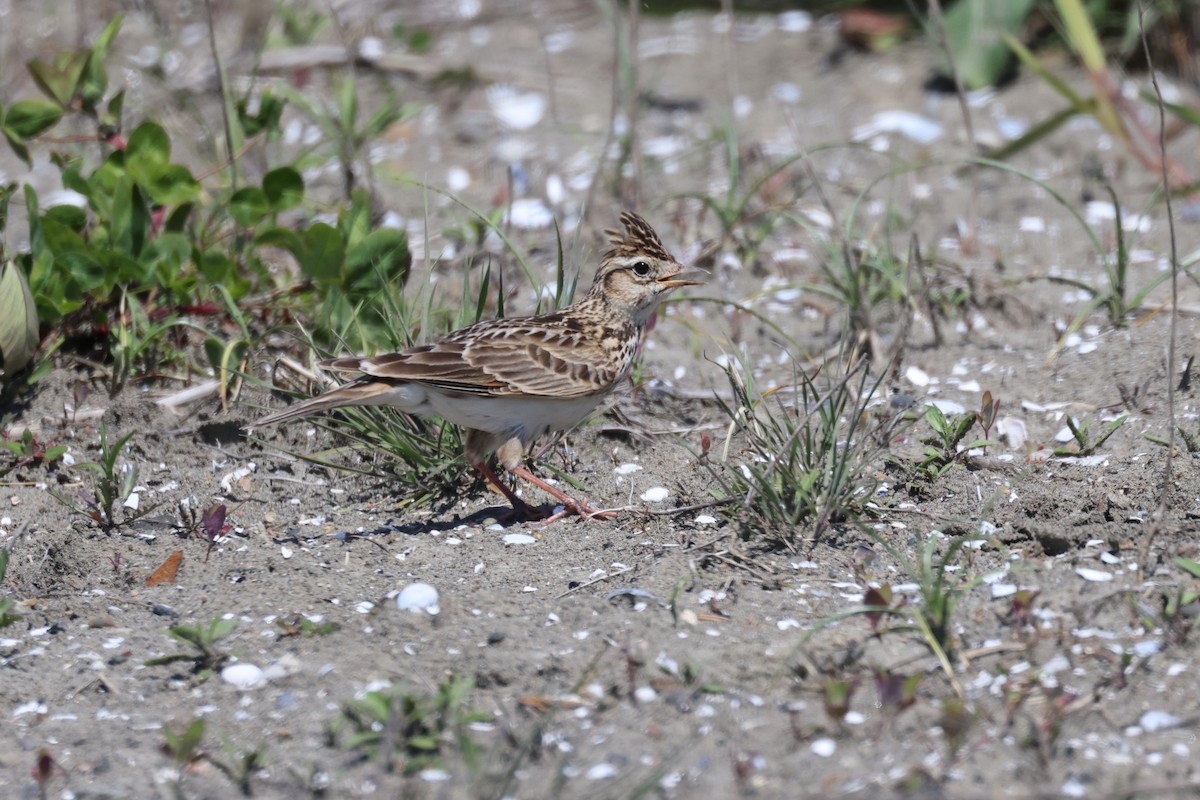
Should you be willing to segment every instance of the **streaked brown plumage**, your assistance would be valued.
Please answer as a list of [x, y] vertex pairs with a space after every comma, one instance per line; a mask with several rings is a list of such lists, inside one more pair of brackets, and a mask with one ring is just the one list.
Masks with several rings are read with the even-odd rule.
[[321, 362], [326, 369], [364, 373], [346, 385], [258, 420], [254, 427], [287, 421], [307, 414], [348, 406], [393, 406], [407, 413], [443, 418], [466, 428], [465, 458], [504, 493], [518, 514], [534, 516], [535, 512], [498, 479], [485, 462], [494, 451], [503, 467], [553, 495], [571, 511], [591, 517], [596, 512], [528, 472], [521, 464], [528, 443], [547, 432], [567, 430], [586, 418], [628, 373], [647, 322], [663, 295], [677, 287], [702, 283], [703, 271], [685, 269], [664, 248], [653, 229], [638, 215], [627, 211], [620, 216], [625, 232], [607, 231], [613, 246], [604, 256], [591, 288], [582, 299], [564, 309], [537, 316], [482, 321], [453, 332], [435, 341], [400, 352], [368, 358], [348, 357]]

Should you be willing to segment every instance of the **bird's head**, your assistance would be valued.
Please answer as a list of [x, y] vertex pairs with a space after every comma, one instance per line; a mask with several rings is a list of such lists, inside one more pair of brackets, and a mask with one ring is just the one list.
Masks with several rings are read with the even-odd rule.
[[633, 212], [624, 212], [620, 217], [625, 231], [606, 230], [613, 247], [605, 254], [589, 295], [601, 295], [607, 303], [627, 310], [634, 318], [637, 324], [643, 324], [652, 313], [662, 297], [677, 287], [703, 284], [708, 275], [704, 270], [684, 268], [664, 247], [655, 232], [643, 218]]

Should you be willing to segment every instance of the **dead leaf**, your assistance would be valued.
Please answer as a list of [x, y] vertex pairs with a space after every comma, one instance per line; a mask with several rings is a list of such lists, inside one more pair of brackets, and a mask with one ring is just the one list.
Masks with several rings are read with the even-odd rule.
[[145, 581], [145, 586], [150, 587], [166, 583], [172, 584], [176, 582], [177, 573], [182, 559], [182, 551], [176, 549]]

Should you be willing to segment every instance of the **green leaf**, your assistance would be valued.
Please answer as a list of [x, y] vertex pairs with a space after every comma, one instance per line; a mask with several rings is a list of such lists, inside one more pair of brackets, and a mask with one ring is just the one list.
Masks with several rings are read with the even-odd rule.
[[68, 107], [74, 99], [80, 79], [91, 55], [90, 49], [58, 56], [53, 65], [36, 59], [27, 62], [26, 66], [36, 85], [52, 100], [63, 108]]
[[381, 228], [371, 232], [360, 242], [347, 251], [344, 283], [345, 287], [377, 286], [380, 277], [384, 283], [402, 282], [406, 279], [411, 262], [405, 231], [394, 228]]
[[229, 202], [229, 211], [235, 222], [244, 227], [252, 227], [263, 219], [271, 210], [271, 205], [267, 195], [263, 190], [255, 187], [244, 187], [233, 194]]
[[296, 232], [286, 228], [278, 227], [272, 227], [260, 232], [255, 239], [255, 245], [262, 246], [277, 247], [288, 251], [299, 261], [304, 248], [302, 240]]
[[344, 241], [348, 249], [352, 248], [364, 239], [371, 230], [371, 202], [370, 195], [362, 188], [353, 190], [350, 208], [344, 211], [339, 218], [338, 227], [342, 232]]
[[87, 224], [87, 214], [85, 210], [79, 207], [71, 205], [54, 206], [46, 211], [44, 218], [52, 219], [58, 222], [77, 233], [83, 232]]
[[1003, 38], [1004, 33], [1014, 34], [1018, 32], [1032, 8], [1032, 0], [1007, 0], [1003, 3], [992, 0], [960, 0], [947, 10], [944, 16], [948, 46], [953, 56], [961, 80], [968, 89], [975, 89], [996, 85], [1012, 67], [1013, 54]]
[[344, 255], [344, 245], [341, 233], [327, 224], [318, 222], [309, 227], [301, 236], [303, 246], [301, 253], [296, 253], [302, 270], [308, 277], [320, 281], [336, 281], [341, 278]]
[[0, 368], [4, 376], [9, 376], [19, 371], [29, 364], [36, 352], [39, 341], [38, 332], [39, 326], [36, 305], [25, 274], [15, 263], [10, 261], [0, 268]]
[[62, 108], [49, 100], [37, 99], [29, 99], [15, 102], [9, 107], [4, 120], [4, 127], [22, 140], [33, 138], [55, 125], [62, 118]]
[[23, 142], [20, 137], [6, 127], [0, 126], [0, 132], [2, 132], [10, 147], [14, 152], [28, 167], [32, 168], [32, 163], [29, 151]]
[[[1172, 560], [1176, 565], [1188, 572], [1196, 578], [1200, 578], [1200, 563], [1187, 558], [1177, 556]], [[0, 573], [1, 578], [3, 573]]]
[[144, 122], [130, 135], [125, 152], [125, 169], [132, 179], [146, 187], [152, 185], [158, 176], [169, 164], [170, 152], [170, 143], [168, 135], [162, 127], [152, 122]]
[[11, 199], [16, 193], [18, 186], [15, 182], [0, 186], [0, 236], [7, 231], [8, 213]]
[[185, 166], [178, 164], [169, 164], [158, 173], [150, 183], [145, 185], [150, 196], [156, 203], [167, 206], [173, 206], [189, 202], [199, 194], [201, 188], [199, 183]]
[[94, 109], [96, 104], [103, 98], [108, 86], [108, 77], [104, 65], [109, 48], [121, 26], [122, 18], [119, 14], [113, 18], [97, 38], [90, 51], [87, 65], [81, 76], [78, 89], [86, 109]]
[[303, 179], [297, 171], [289, 167], [283, 167], [268, 172], [263, 179], [262, 187], [273, 211], [282, 211], [296, 206], [302, 201], [305, 187]]

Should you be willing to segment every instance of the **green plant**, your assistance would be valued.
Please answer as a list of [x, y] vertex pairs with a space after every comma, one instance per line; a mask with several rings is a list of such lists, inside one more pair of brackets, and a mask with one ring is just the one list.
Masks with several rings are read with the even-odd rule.
[[351, 192], [351, 205], [339, 215], [336, 227], [318, 221], [302, 231], [270, 226], [256, 237], [256, 244], [280, 247], [292, 254], [317, 295], [324, 298], [316, 315], [325, 322], [314, 331], [314, 337], [327, 345], [336, 342], [357, 351], [374, 351], [392, 335], [388, 313], [407, 281], [412, 260], [404, 231], [396, 228], [371, 228], [371, 203], [369, 194], [362, 189]]
[[754, 261], [762, 245], [772, 233], [783, 212], [803, 193], [803, 186], [788, 186], [789, 192], [783, 193], [776, 190], [786, 181], [790, 167], [808, 156], [807, 152], [791, 156], [769, 165], [751, 180], [739, 151], [736, 131], [733, 126], [726, 126], [720, 143], [725, 151], [726, 174], [724, 195], [695, 192], [684, 193], [681, 197], [697, 200], [717, 217], [724, 240], [735, 244], [743, 261], [748, 264]]
[[402, 691], [394, 687], [366, 692], [362, 697], [345, 705], [342, 713], [330, 728], [333, 735], [343, 728], [349, 728], [350, 735], [343, 745], [350, 749], [363, 750], [382, 762], [388, 771], [396, 769], [406, 774], [441, 764], [450, 741], [469, 766], [475, 763], [479, 750], [466, 731], [469, 723], [490, 720], [492, 715], [467, 709], [466, 700], [474, 686], [472, 680], [455, 675], [439, 685], [436, 694], [428, 696]]
[[227, 408], [230, 401], [236, 398], [241, 385], [241, 376], [244, 370], [253, 340], [248, 320], [227, 289], [217, 285], [216, 290], [222, 300], [227, 318], [236, 325], [238, 335], [225, 339], [210, 334], [204, 341], [204, 349], [218, 383], [218, 395], [223, 409]]
[[1093, 440], [1089, 435], [1089, 425], [1085, 422], [1079, 422], [1069, 415], [1066, 418], [1066, 424], [1074, 440], [1070, 446], [1055, 448], [1053, 452], [1054, 456], [1077, 456], [1084, 457], [1094, 454], [1128, 419], [1128, 415], [1123, 415], [1105, 424], [1100, 433]]
[[[848, 617], [861, 616], [866, 617], [875, 635], [880, 636], [895, 632], [917, 632], [935, 657], [958, 694], [963, 694], [955, 679], [950, 657], [953, 653], [952, 623], [958, 603], [996, 571], [971, 572], [969, 559], [961, 577], [962, 557], [969, 543], [979, 540], [977, 536], [959, 535], [948, 539], [936, 531], [929, 535], [915, 563], [899, 546], [867, 529], [868, 534], [894, 558], [906, 580], [917, 584], [920, 603], [893, 602], [890, 587], [868, 590], [864, 595], [864, 604], [824, 617], [804, 639], [802, 646], [822, 630]], [[907, 622], [894, 626], [880, 627], [883, 618], [911, 618], [911, 623]], [[942, 542], [946, 541], [944, 551], [938, 555]]]
[[10, 439], [6, 436], [0, 440], [0, 450], [7, 451], [13, 458], [8, 464], [0, 464], [0, 478], [16, 468], [34, 465], [52, 465], [59, 462], [68, 449], [69, 445], [59, 444], [46, 444], [39, 442], [30, 429], [26, 428], [19, 439]]
[[190, 646], [194, 652], [185, 652], [166, 655], [150, 659], [144, 662], [146, 666], [156, 666], [182, 662], [192, 662], [192, 672], [202, 681], [207, 679], [213, 671], [220, 669], [231, 656], [217, 647], [219, 642], [233, 633], [237, 625], [237, 619], [216, 617], [206, 626], [198, 625], [179, 625], [171, 627], [167, 632], [173, 638]]
[[[0, 379], [6, 384], [11, 376], [21, 371], [32, 361], [39, 343], [39, 325], [36, 305], [24, 272], [12, 262], [0, 262]], [[7, 204], [15, 185], [0, 189], [0, 232], [5, 228], [3, 220], [7, 212]]]
[[205, 722], [199, 718], [191, 722], [181, 733], [176, 733], [164, 725], [163, 732], [165, 740], [160, 750], [178, 765], [175, 782], [176, 793], [182, 797], [182, 786], [184, 777], [191, 766], [207, 757], [200, 745], [205, 731]]
[[207, 755], [207, 760], [234, 782], [243, 797], [252, 797], [254, 793], [251, 781], [255, 773], [267, 766], [265, 753], [261, 748], [247, 749], [240, 749], [227, 739], [222, 737], [222, 748], [225, 754], [225, 758], [219, 758], [213, 755]]
[[[933, 435], [921, 440], [925, 446], [922, 458], [917, 467], [931, 477], [939, 477], [947, 472], [953, 464], [971, 450], [991, 445], [987, 438], [974, 440], [964, 445], [963, 440], [981, 417], [977, 412], [970, 412], [948, 419], [942, 410], [933, 404], [926, 405], [924, 416], [932, 431]], [[994, 409], [993, 407], [988, 429], [994, 421]]]
[[[321, 141], [332, 144], [341, 167], [345, 197], [351, 200], [356, 189], [356, 163], [360, 152], [365, 143], [376, 139], [391, 126], [413, 116], [417, 110], [417, 105], [400, 103], [391, 84], [381, 80], [377, 86], [383, 98], [365, 120], [361, 119], [360, 99], [357, 75], [353, 71], [334, 81], [334, 106], [330, 108], [314, 99], [309, 93], [286, 87], [281, 89], [281, 95], [296, 108], [306, 114], [325, 134]], [[328, 158], [327, 152], [312, 156], [322, 163]], [[359, 165], [369, 173], [369, 162]]]
[[[1155, 591], [1157, 608], [1138, 601], [1131, 593], [1129, 599], [1131, 608], [1142, 621], [1147, 630], [1164, 630], [1172, 643], [1181, 644], [1186, 641], [1195, 623], [1197, 612], [1200, 607], [1200, 592], [1194, 585], [1187, 587], [1163, 587]], [[1176, 555], [1173, 559], [1174, 564], [1195, 579], [1200, 579], [1200, 562]]]
[[110, 445], [106, 428], [101, 424], [99, 434], [101, 460], [97, 462], [82, 462], [77, 467], [91, 472], [93, 476], [91, 495], [79, 495], [85, 506], [80, 506], [57, 491], [51, 490], [51, 495], [71, 509], [88, 517], [108, 531], [146, 515], [153, 507], [141, 508], [118, 519], [115, 512], [119, 504], [123, 504], [137, 484], [138, 470], [136, 464], [128, 463], [118, 468], [118, 462], [125, 447], [136, 432], [132, 431]]
[[328, 635], [338, 630], [339, 626], [331, 621], [316, 622], [303, 614], [293, 614], [287, 616], [276, 618], [276, 625], [280, 630], [280, 638], [295, 636], [306, 638]]
[[[753, 386], [749, 365], [729, 359], [723, 367], [733, 395], [733, 404], [721, 404], [730, 421], [723, 456], [716, 462], [704, 458], [723, 496], [742, 500], [733, 513], [744, 526], [789, 549], [801, 543], [797, 535], [800, 527], [812, 526], [806, 541], [816, 541], [829, 525], [857, 518], [873, 495], [874, 481], [867, 477], [868, 469], [886, 445], [889, 429], [897, 420], [871, 416], [870, 405], [881, 385], [882, 376], [871, 377], [863, 360], [826, 379], [819, 370], [811, 376], [797, 370], [793, 386], [782, 386], [760, 394]], [[742, 437], [741, 457], [735, 463], [728, 456], [735, 432]], [[785, 404], [779, 397], [791, 389], [795, 404]]]
[[999, 84], [1012, 68], [1014, 55], [999, 31], [1013, 36], [1017, 34], [1034, 4], [1034, 0], [1013, 0], [1003, 3], [993, 3], [986, 0], [961, 0], [949, 7], [944, 16], [946, 44], [964, 88], [978, 89]]
[[[0, 628], [4, 628], [17, 622], [20, 620], [20, 616], [14, 613], [15, 601], [8, 597], [0, 597]], [[6, 574], [10, 556], [9, 552], [7, 548], [0, 548], [0, 585], [2, 585]]]

